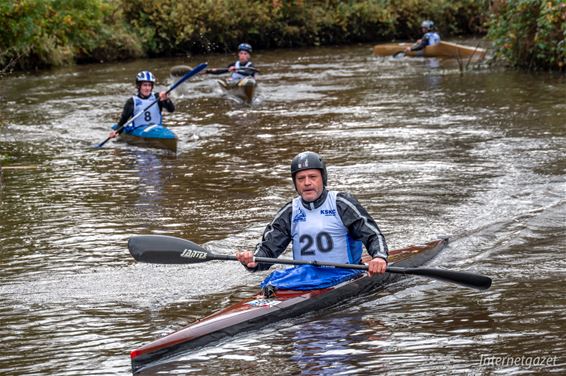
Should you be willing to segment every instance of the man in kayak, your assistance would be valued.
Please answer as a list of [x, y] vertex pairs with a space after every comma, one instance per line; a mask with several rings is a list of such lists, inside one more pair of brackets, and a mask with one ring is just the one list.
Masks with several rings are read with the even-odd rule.
[[[228, 72], [231, 72], [232, 74], [228, 81], [238, 81], [246, 77], [255, 77], [256, 70], [253, 64], [250, 60], [252, 51], [252, 46], [247, 43], [241, 43], [238, 47], [238, 60], [227, 67]], [[226, 73], [226, 69], [209, 69], [205, 73], [212, 74], [221, 74]]]
[[123, 126], [130, 119], [148, 106], [157, 99], [159, 100], [156, 105], [149, 107], [144, 115], [134, 120], [133, 127], [136, 127], [149, 124], [162, 124], [162, 117], [161, 113], [164, 107], [170, 113], [175, 111], [175, 106], [165, 91], [158, 93], [153, 92], [154, 85], [156, 81], [155, 77], [150, 71], [142, 71], [137, 74], [135, 82], [136, 82], [137, 94], [126, 101], [120, 119], [115, 127], [119, 131], [113, 130], [108, 137], [113, 138], [123, 131]]
[[[374, 220], [351, 194], [327, 190], [327, 173], [325, 163], [317, 153], [307, 151], [297, 155], [291, 162], [291, 173], [295, 189], [299, 195], [280, 209], [271, 223], [266, 227], [261, 240], [254, 251], [238, 251], [235, 256], [250, 271], [268, 270], [271, 264], [258, 264], [253, 261], [254, 256], [274, 258], [280, 256], [292, 241], [293, 259], [342, 263], [361, 264], [362, 243], [373, 258], [368, 264], [370, 275], [384, 273], [387, 266], [388, 249], [383, 235]], [[274, 271], [260, 285], [266, 291], [277, 289], [307, 290], [330, 287], [361, 274], [360, 270], [323, 267], [307, 265]]]
[[421, 25], [421, 29], [424, 34], [422, 38], [417, 41], [414, 45], [405, 49], [406, 52], [417, 51], [424, 49], [427, 46], [431, 46], [440, 43], [440, 38], [439, 34], [435, 31], [436, 29], [433, 21], [429, 20], [424, 20]]

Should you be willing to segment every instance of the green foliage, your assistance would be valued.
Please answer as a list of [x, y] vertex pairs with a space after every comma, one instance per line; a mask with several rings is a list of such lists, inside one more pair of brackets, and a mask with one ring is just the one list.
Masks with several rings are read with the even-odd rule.
[[414, 40], [420, 37], [420, 23], [425, 19], [432, 19], [436, 24], [442, 37], [467, 34], [482, 34], [490, 27], [489, 35], [495, 43], [497, 54], [517, 66], [564, 69], [566, 52], [566, 0], [289, 0], [0, 0], [0, 73], [14, 69], [30, 69], [90, 61], [117, 60], [146, 55], [157, 56], [218, 51], [233, 51], [239, 42], [247, 41], [256, 48], [293, 47], [359, 42], [372, 42], [398, 39]]
[[109, 0], [16, 0], [0, 2], [0, 72], [14, 68], [27, 69], [49, 66], [57, 66], [69, 64], [75, 61], [91, 61], [95, 59], [118, 59], [122, 53], [124, 57], [139, 56], [143, 52], [138, 48], [140, 44], [124, 26], [117, 3]]
[[531, 69], [549, 69], [564, 70], [566, 63], [566, 2], [562, 0], [499, 0], [493, 4], [493, 15], [488, 36], [493, 40], [497, 56], [503, 58], [513, 66]]
[[[192, 52], [232, 51], [238, 43], [245, 40], [260, 48], [310, 46], [314, 45], [389, 40], [394, 38], [417, 39], [420, 31], [419, 24], [425, 18], [434, 19], [453, 35], [481, 31], [488, 7], [486, 1], [468, 0], [451, 1], [447, 0], [406, 0], [402, 1], [382, 0], [351, 1], [329, 0], [323, 1], [277, 0], [121, 0], [126, 19], [144, 41], [146, 50], [151, 55], [174, 54]], [[443, 19], [448, 19], [451, 25], [447, 26]]]

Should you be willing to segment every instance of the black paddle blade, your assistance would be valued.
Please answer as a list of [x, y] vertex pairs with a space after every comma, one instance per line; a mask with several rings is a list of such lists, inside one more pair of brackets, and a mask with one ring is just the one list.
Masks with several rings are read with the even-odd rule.
[[128, 241], [128, 248], [134, 259], [140, 262], [166, 264], [188, 264], [205, 262], [214, 259], [209, 251], [194, 242], [185, 239], [169, 236], [155, 235], [132, 236]]
[[436, 279], [461, 285], [467, 287], [483, 290], [489, 289], [492, 283], [491, 278], [478, 274], [440, 269], [416, 268], [408, 268], [405, 274], [409, 274], [425, 276]]

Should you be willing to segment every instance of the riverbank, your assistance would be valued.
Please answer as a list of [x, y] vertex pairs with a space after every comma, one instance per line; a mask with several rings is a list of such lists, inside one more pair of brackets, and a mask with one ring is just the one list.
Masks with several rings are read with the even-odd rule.
[[435, 20], [441, 33], [448, 36], [477, 34], [482, 35], [486, 32], [487, 9], [476, 1], [437, 1], [432, 4], [423, 0], [395, 2], [395, 6], [388, 2], [371, 0], [352, 2], [333, 1], [317, 2], [302, 2], [234, 0], [222, 1], [164, 0], [158, 3], [139, 0], [83, 0], [79, 2], [45, 2], [41, 0], [21, 0], [0, 8], [0, 71], [29, 70], [87, 62], [117, 61], [141, 57], [178, 56], [216, 52], [233, 52], [236, 46], [243, 41], [251, 43], [255, 49], [287, 48], [398, 40], [414, 40], [420, 36], [420, 22], [429, 18]]
[[528, 70], [558, 70], [564, 72], [566, 68], [566, 2], [562, 0], [553, 0], [549, 1], [535, 0], [517, 2], [500, 0], [493, 2], [491, 9], [492, 14], [487, 37], [494, 43], [495, 56], [507, 64], [517, 68]]
[[524, 1], [518, 7], [505, 0], [490, 2], [466, 0], [451, 1], [439, 0], [433, 2], [418, 0], [392, 2], [377, 0], [346, 2], [331, 0], [316, 2], [270, 0], [266, 1], [236, 0], [218, 1], [164, 0], [157, 3], [140, 0], [85, 0], [74, 2], [46, 2], [42, 0], [19, 0], [0, 6], [0, 75], [15, 70], [27, 71], [86, 62], [119, 61], [142, 57], [183, 56], [216, 52], [232, 52], [241, 41], [249, 42], [257, 49], [287, 48], [359, 43], [376, 43], [396, 40], [411, 41], [420, 37], [420, 22], [425, 19], [434, 20], [443, 39], [466, 35], [487, 36], [494, 44], [494, 56], [504, 64], [525, 69], [563, 70], [566, 63], [566, 4], [559, 0], [545, 1], [538, 0]]

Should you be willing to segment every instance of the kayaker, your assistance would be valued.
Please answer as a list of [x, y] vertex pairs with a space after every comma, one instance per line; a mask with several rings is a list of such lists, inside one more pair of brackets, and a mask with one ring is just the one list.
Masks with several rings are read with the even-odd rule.
[[422, 38], [418, 40], [414, 45], [406, 48], [405, 51], [407, 52], [423, 50], [426, 46], [431, 46], [440, 43], [440, 37], [437, 31], [433, 21], [429, 20], [424, 20], [421, 25], [421, 29], [424, 34]]
[[[238, 47], [238, 60], [227, 67], [228, 72], [231, 72], [232, 74], [229, 80], [238, 81], [246, 77], [255, 77], [256, 70], [253, 64], [250, 59], [252, 51], [252, 46], [247, 43], [241, 43]], [[205, 73], [212, 74], [221, 74], [226, 73], [226, 69], [208, 69]]]
[[[266, 227], [261, 240], [254, 251], [238, 251], [235, 256], [250, 271], [268, 270], [271, 265], [253, 263], [253, 256], [275, 258], [280, 256], [291, 242], [294, 259], [325, 261], [329, 262], [361, 264], [362, 242], [373, 259], [368, 263], [370, 275], [384, 273], [387, 265], [388, 250], [385, 239], [375, 221], [352, 194], [327, 190], [327, 172], [325, 162], [317, 153], [306, 151], [295, 156], [291, 163], [291, 174], [296, 192], [300, 195], [280, 209], [271, 223]], [[265, 291], [274, 288], [304, 290], [329, 287], [354, 277], [362, 272], [358, 270], [318, 267], [310, 264], [274, 271], [261, 284]]]
[[156, 105], [150, 107], [143, 116], [140, 116], [132, 122], [134, 127], [150, 124], [162, 124], [162, 116], [161, 114], [164, 107], [170, 113], [175, 111], [175, 107], [165, 90], [158, 93], [153, 92], [154, 85], [156, 81], [155, 76], [149, 71], [142, 71], [137, 74], [135, 82], [137, 90], [137, 94], [129, 98], [125, 103], [121, 117], [116, 126], [119, 131], [113, 130], [108, 137], [114, 138], [125, 129], [121, 127], [129, 121], [132, 117], [144, 109], [157, 99], [159, 100]]

